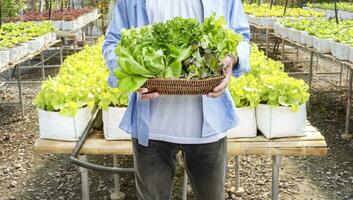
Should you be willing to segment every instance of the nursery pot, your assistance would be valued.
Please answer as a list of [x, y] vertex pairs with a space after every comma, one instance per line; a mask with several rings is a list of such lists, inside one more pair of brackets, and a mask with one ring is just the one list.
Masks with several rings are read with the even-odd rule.
[[251, 15], [247, 15], [248, 19], [248, 22], [254, 24], [255, 24], [256, 18], [255, 16]]
[[257, 127], [266, 138], [275, 138], [288, 137], [301, 136], [305, 136], [306, 132], [305, 133], [306, 117], [306, 104], [300, 106], [299, 111], [293, 112], [290, 107], [281, 106], [275, 107], [271, 107], [268, 105], [263, 104], [259, 104], [256, 109], [256, 115]]
[[255, 114], [255, 109], [253, 108], [248, 107], [244, 107], [242, 108], [238, 108], [236, 109], [239, 122], [237, 126], [234, 128], [228, 131], [227, 137], [230, 138], [235, 138], [252, 137], [256, 137], [257, 135], [256, 119]]
[[39, 128], [40, 138], [45, 139], [49, 139], [67, 141], [77, 141], [84, 131], [91, 117], [91, 112], [87, 106], [78, 110], [77, 114], [73, 117], [68, 117], [60, 115], [59, 112], [51, 112], [43, 110], [38, 110]]
[[8, 49], [0, 49], [0, 68], [4, 67], [4, 66], [8, 65], [10, 60], [9, 53]]
[[103, 126], [104, 136], [106, 140], [129, 140], [131, 139], [131, 135], [126, 133], [126, 132], [119, 128], [119, 125], [123, 117], [126, 110], [126, 107], [108, 107], [108, 109], [107, 110], [103, 110]]
[[258, 21], [256, 21], [260, 24], [259, 25], [267, 27], [272, 27], [274, 24], [275, 19], [271, 17], [258, 17]]
[[340, 42], [331, 41], [330, 46], [331, 44], [331, 52], [333, 56], [340, 60], [347, 61], [350, 59], [350, 46], [346, 44], [338, 43]]

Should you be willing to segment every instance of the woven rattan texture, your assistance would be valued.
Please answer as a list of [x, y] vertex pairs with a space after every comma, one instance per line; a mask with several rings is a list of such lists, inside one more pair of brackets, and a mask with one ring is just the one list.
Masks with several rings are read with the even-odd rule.
[[150, 79], [145, 83], [143, 87], [147, 88], [149, 92], [157, 92], [162, 95], [204, 95], [212, 91], [214, 87], [218, 86], [222, 81], [224, 78], [224, 76], [217, 76], [219, 77], [214, 77], [206, 79], [200, 80], [195, 80], [173, 79]]

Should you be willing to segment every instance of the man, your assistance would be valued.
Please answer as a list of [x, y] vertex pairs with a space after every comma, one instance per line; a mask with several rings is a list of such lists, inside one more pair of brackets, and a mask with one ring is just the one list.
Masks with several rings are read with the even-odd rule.
[[240, 0], [118, 0], [113, 18], [106, 35], [105, 41], [103, 45], [103, 53], [106, 63], [110, 70], [108, 82], [111, 87], [117, 87], [118, 81], [113, 74], [113, 70], [118, 67], [117, 58], [114, 52], [121, 36], [121, 28], [141, 27], [148, 24], [165, 21], [177, 16], [185, 18], [195, 18], [202, 22], [204, 18], [214, 13], [224, 16], [230, 28], [242, 34], [244, 39], [238, 47], [238, 58], [228, 57], [223, 61], [226, 71], [226, 77], [223, 82], [207, 95], [199, 96], [161, 96], [157, 93], [149, 93], [145, 87], [129, 95], [129, 106], [119, 127], [132, 135], [134, 156], [134, 161], [136, 172], [135, 176], [138, 199], [147, 200], [163, 200], [170, 199], [175, 171], [175, 155], [181, 149], [184, 153], [185, 167], [197, 200], [219, 200], [224, 199], [224, 188], [227, 159], [226, 135], [228, 130], [237, 125], [238, 120], [233, 102], [227, 88], [231, 74], [237, 77], [249, 70], [250, 36], [248, 23]]

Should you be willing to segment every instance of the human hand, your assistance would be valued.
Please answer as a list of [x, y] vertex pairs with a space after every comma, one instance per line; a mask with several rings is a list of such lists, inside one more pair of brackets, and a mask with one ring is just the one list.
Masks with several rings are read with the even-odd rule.
[[207, 96], [210, 97], [215, 98], [219, 96], [223, 93], [229, 82], [232, 75], [232, 71], [234, 64], [236, 64], [238, 61], [238, 57], [236, 57], [226, 56], [224, 60], [222, 62], [225, 77], [219, 85], [214, 88], [212, 92], [208, 93]]
[[148, 89], [146, 88], [140, 88], [135, 92], [139, 93], [137, 94], [140, 95], [141, 100], [150, 100], [155, 98], [159, 96], [160, 96], [160, 94], [155, 92], [153, 93], [148, 93]]

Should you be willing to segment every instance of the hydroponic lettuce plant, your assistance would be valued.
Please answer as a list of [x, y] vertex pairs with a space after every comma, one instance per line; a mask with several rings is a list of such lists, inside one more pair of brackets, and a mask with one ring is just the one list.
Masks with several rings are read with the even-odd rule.
[[109, 106], [126, 106], [128, 102], [127, 95], [116, 88], [110, 88], [107, 83], [106, 79], [109, 74], [109, 72], [105, 65], [102, 54], [101, 55], [103, 38], [100, 38], [97, 44], [93, 46], [85, 46], [83, 50], [76, 54], [67, 57], [62, 65], [58, 74], [55, 78], [51, 78], [43, 82], [41, 89], [35, 98], [34, 103], [38, 109], [55, 112], [58, 112], [65, 116], [76, 116], [77, 110], [85, 106], [92, 108], [96, 105], [101, 109], [105, 109]]
[[251, 50], [250, 60], [251, 66], [250, 72], [238, 78], [232, 78], [229, 84], [230, 93], [237, 108], [246, 107], [255, 108], [260, 103], [272, 106], [284, 106], [291, 107], [292, 111], [297, 111], [300, 105], [305, 104], [309, 98], [308, 87], [302, 80], [298, 80], [290, 77], [283, 71], [283, 64], [266, 57], [263, 52], [259, 50], [257, 46], [253, 44]]
[[242, 39], [241, 34], [237, 34], [227, 27], [223, 17], [216, 18], [214, 15], [205, 19], [204, 23], [200, 24], [196, 19], [186, 19], [179, 17], [174, 18], [163, 23], [158, 23], [140, 28], [134, 28], [122, 31], [122, 35], [121, 40], [115, 52], [118, 58], [119, 68], [115, 70], [115, 74], [119, 81], [119, 88], [124, 91], [131, 92], [136, 90], [142, 86], [148, 79], [153, 78], [176, 79], [202, 79], [222, 75], [222, 70], [221, 61], [227, 55], [236, 55], [236, 48], [238, 44]]
[[283, 73], [282, 75], [270, 76], [265, 76], [261, 77], [261, 103], [276, 107], [277, 106], [284, 106], [291, 107], [292, 111], [299, 111], [299, 106], [305, 104], [309, 98], [308, 87], [303, 80], [299, 80], [288, 76], [287, 74]]
[[291, 17], [323, 17], [326, 15], [322, 12], [318, 12], [310, 10], [305, 10], [301, 8], [287, 8], [286, 14], [284, 16], [284, 6], [273, 5], [271, 10], [269, 4], [263, 4], [259, 5], [256, 3], [252, 4], [244, 4], [244, 9], [247, 14], [253, 15], [259, 17], [282, 17], [286, 16]]

